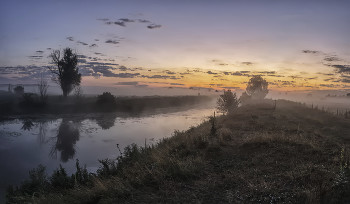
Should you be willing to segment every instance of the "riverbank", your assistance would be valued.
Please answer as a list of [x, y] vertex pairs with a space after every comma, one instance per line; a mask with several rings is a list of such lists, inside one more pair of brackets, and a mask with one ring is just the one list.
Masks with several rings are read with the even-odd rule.
[[[78, 168], [77, 173], [71, 176], [64, 175], [62, 170], [56, 171], [56, 177], [52, 176], [48, 179], [39, 174], [33, 174], [32, 180], [26, 183], [22, 189], [10, 191], [9, 201], [16, 202], [26, 201], [40, 203], [158, 203], [174, 202], [179, 203], [247, 203], [251, 202], [320, 203], [342, 203], [349, 202], [350, 179], [349, 168], [350, 120], [335, 116], [320, 110], [308, 108], [298, 103], [282, 100], [278, 100], [275, 107], [269, 103], [241, 107], [231, 115], [214, 117], [198, 126], [183, 132], [175, 132], [173, 137], [164, 140], [154, 146], [147, 146], [141, 147], [129, 146], [117, 160], [102, 160], [100, 168], [95, 175], [85, 174], [83, 168]], [[57, 181], [65, 182], [57, 184]]]

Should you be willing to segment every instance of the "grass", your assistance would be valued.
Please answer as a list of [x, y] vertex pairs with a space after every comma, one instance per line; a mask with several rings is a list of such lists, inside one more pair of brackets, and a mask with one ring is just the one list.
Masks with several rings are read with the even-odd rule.
[[155, 146], [139, 147], [132, 145], [126, 148], [122, 156], [114, 160], [102, 160], [100, 168], [95, 175], [90, 175], [88, 184], [75, 184], [68, 188], [48, 188], [46, 192], [26, 194], [19, 189], [12, 194], [9, 201], [17, 202], [54, 203], [258, 203], [345, 203], [350, 202], [350, 184], [349, 157], [350, 121], [318, 110], [308, 108], [300, 104], [288, 101], [278, 100], [276, 109], [269, 103], [252, 105], [240, 107], [235, 113], [224, 116], [214, 117], [198, 126], [183, 132], [175, 132], [173, 137], [165, 139]]

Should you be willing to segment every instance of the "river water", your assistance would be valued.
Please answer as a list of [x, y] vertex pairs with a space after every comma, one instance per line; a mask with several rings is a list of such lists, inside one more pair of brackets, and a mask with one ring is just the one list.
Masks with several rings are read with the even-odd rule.
[[45, 117], [17, 119], [0, 122], [0, 162], [1, 166], [0, 171], [0, 201], [4, 200], [5, 191], [8, 185], [19, 185], [23, 180], [28, 178], [28, 171], [36, 167], [40, 164], [46, 166], [46, 170], [49, 176], [60, 164], [70, 173], [74, 172], [76, 159], [79, 159], [81, 165], [85, 165], [90, 172], [96, 171], [99, 165], [98, 159], [115, 158], [119, 155], [117, 143], [122, 151], [125, 146], [134, 143], [141, 145], [147, 145], [154, 144], [162, 138], [171, 136], [174, 130], [185, 130], [192, 126], [196, 126], [205, 120], [214, 112], [213, 106], [206, 105], [200, 107], [177, 108], [162, 110], [155, 114], [147, 114], [136, 116], [129, 116], [124, 114], [112, 113], [102, 114], [65, 116], [55, 117]]

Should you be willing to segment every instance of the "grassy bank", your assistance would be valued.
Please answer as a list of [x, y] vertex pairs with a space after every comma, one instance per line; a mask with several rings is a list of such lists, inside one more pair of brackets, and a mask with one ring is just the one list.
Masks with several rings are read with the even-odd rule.
[[8, 191], [8, 201], [13, 203], [24, 202], [47, 203], [199, 203], [320, 203], [343, 203], [350, 202], [350, 173], [349, 168], [350, 120], [335, 116], [325, 112], [309, 108], [297, 103], [279, 100], [275, 108], [267, 100], [265, 104], [243, 106], [231, 115], [216, 117], [184, 132], [175, 132], [173, 137], [165, 139], [155, 146], [143, 147], [130, 146], [126, 148], [121, 157], [115, 160], [102, 160], [100, 169], [94, 174], [87, 174], [83, 168], [79, 167], [76, 174], [68, 177], [60, 168], [50, 178], [45, 178], [43, 171], [38, 169], [34, 172], [31, 180], [24, 184], [21, 188]]
[[41, 103], [34, 95], [30, 98], [23, 96], [8, 95], [10, 96], [0, 98], [0, 114], [4, 117], [13, 115], [34, 114], [59, 114], [82, 113], [107, 112], [116, 111], [134, 113], [138, 113], [149, 110], [151, 111], [157, 108], [161, 108], [178, 107], [188, 105], [192, 105], [212, 100], [212, 98], [208, 96], [159, 96], [137, 97], [117, 97], [113, 103], [98, 103], [98, 97], [88, 96], [78, 98], [73, 96], [65, 98], [61, 96], [49, 96], [45, 104]]

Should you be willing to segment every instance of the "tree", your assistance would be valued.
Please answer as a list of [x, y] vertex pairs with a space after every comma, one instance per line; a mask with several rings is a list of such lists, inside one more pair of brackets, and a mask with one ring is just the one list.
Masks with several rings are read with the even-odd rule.
[[259, 75], [255, 76], [253, 76], [249, 81], [246, 90], [246, 94], [252, 99], [256, 99], [260, 100], [265, 98], [265, 97], [268, 93], [268, 82]]
[[40, 81], [37, 85], [40, 98], [40, 100], [42, 104], [45, 104], [47, 99], [47, 91], [48, 87], [47, 80], [46, 82], [43, 78], [43, 76], [41, 76], [41, 80]]
[[239, 102], [239, 101], [236, 96], [236, 93], [232, 93], [231, 90], [224, 90], [224, 93], [221, 95], [220, 96], [217, 101], [217, 108], [220, 112], [227, 113], [231, 113], [238, 108]]
[[64, 98], [65, 97], [69, 96], [68, 95], [75, 87], [80, 85], [81, 79], [81, 75], [77, 66], [78, 62], [77, 55], [76, 53], [73, 53], [72, 49], [68, 48], [64, 48], [62, 55], [63, 55], [61, 58], [61, 51], [59, 50], [54, 50], [51, 54], [50, 56], [55, 67], [51, 67], [49, 68], [52, 74], [54, 75], [53, 80], [59, 85], [62, 90]]
[[100, 108], [114, 108], [116, 104], [116, 97], [109, 92], [103, 92], [103, 94], [102, 95], [98, 95], [96, 103]]

